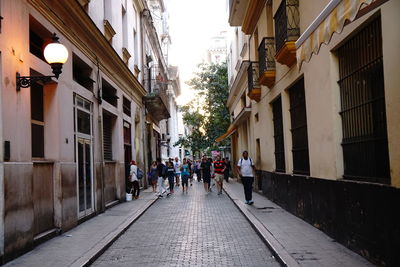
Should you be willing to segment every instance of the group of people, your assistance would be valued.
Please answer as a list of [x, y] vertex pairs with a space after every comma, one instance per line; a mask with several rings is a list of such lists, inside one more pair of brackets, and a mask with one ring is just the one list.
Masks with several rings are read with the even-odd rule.
[[[210, 193], [212, 185], [216, 184], [218, 196], [222, 194], [223, 185], [223, 181], [229, 182], [229, 177], [231, 170], [231, 165], [228, 158], [221, 159], [221, 156], [217, 155], [214, 162], [211, 158], [203, 156], [201, 160], [192, 161], [189, 159], [183, 158], [182, 164], [177, 156], [175, 159], [170, 158], [165, 164], [159, 158], [151, 164], [148, 176], [149, 183], [152, 187], [153, 191], [160, 198], [166, 195], [174, 194], [174, 187], [182, 185], [182, 193], [188, 193], [189, 183], [192, 187], [194, 173], [196, 174], [198, 183], [203, 181], [204, 187], [206, 194]], [[255, 202], [252, 199], [252, 187], [254, 182], [255, 166], [253, 161], [249, 156], [247, 151], [243, 151], [242, 157], [238, 162], [236, 167], [238, 173], [241, 178], [244, 189], [245, 199], [245, 203], [251, 205]], [[136, 162], [132, 161], [130, 171], [131, 181], [133, 185], [134, 198], [139, 198], [139, 181], [137, 171]], [[168, 188], [164, 183], [168, 180]]]
[[[175, 184], [178, 188], [182, 184], [182, 191], [188, 193], [189, 181], [191, 186], [193, 182], [192, 167], [193, 164], [191, 160], [184, 158], [182, 164], [177, 157], [174, 159], [171, 158], [163, 164], [160, 158], [159, 158], [151, 164], [149, 174], [148, 172], [149, 183], [152, 187], [154, 193], [156, 193], [159, 197], [163, 197], [166, 192], [167, 196], [174, 193]], [[169, 187], [168, 188], [164, 185], [166, 180], [168, 180]]]

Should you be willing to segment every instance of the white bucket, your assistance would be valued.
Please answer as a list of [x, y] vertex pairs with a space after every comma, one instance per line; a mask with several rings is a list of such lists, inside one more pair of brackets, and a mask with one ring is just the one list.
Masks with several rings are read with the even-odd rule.
[[130, 193], [126, 193], [126, 201], [132, 201], [132, 194]]

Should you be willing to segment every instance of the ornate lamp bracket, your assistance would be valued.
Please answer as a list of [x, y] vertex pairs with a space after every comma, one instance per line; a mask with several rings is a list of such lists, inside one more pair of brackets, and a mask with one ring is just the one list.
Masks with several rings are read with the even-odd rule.
[[47, 83], [52, 81], [52, 78], [57, 78], [55, 75], [51, 76], [20, 76], [20, 75], [17, 71], [16, 76], [16, 88], [17, 92], [20, 91], [21, 88], [27, 88], [31, 86], [34, 83], [38, 81], [40, 81], [44, 83]]

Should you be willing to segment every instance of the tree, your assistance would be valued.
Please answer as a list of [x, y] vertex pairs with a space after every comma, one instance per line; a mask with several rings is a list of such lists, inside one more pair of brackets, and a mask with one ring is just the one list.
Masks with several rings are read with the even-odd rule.
[[[176, 145], [183, 145], [191, 148], [193, 152], [198, 151], [200, 152], [218, 149], [215, 139], [225, 133], [229, 127], [230, 121], [229, 113], [226, 104], [229, 94], [227, 72], [227, 66], [224, 62], [223, 64], [199, 64], [199, 70], [195, 75], [187, 84], [197, 93], [197, 98], [181, 108], [184, 123], [192, 130], [188, 136], [180, 138]], [[226, 146], [230, 144], [230, 140], [225, 140], [217, 145]]]

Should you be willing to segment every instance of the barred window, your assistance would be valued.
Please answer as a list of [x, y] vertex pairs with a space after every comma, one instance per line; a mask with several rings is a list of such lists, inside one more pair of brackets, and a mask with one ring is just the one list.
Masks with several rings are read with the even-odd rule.
[[103, 144], [104, 160], [113, 160], [113, 150], [112, 145], [113, 129], [115, 118], [111, 114], [104, 112], [103, 113]]
[[358, 33], [338, 49], [340, 79], [338, 82], [340, 86], [342, 128], [343, 134], [342, 144], [344, 161], [344, 178], [388, 183], [390, 176], [387, 133], [384, 90], [384, 81], [382, 55], [382, 47], [381, 18], [377, 17]]
[[278, 172], [285, 172], [285, 164], [284, 141], [283, 127], [282, 110], [282, 106], [281, 97], [277, 98], [272, 104], [273, 114], [274, 136], [275, 150], [275, 162], [276, 166], [275, 170]]
[[306, 107], [304, 85], [304, 79], [302, 78], [291, 87], [289, 91], [290, 95], [290, 107], [291, 121], [292, 143], [293, 165], [293, 173], [303, 174], [308, 175], [310, 174], [309, 162], [308, 139], [307, 126]]

